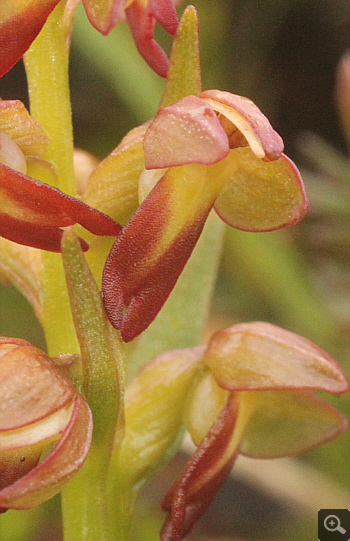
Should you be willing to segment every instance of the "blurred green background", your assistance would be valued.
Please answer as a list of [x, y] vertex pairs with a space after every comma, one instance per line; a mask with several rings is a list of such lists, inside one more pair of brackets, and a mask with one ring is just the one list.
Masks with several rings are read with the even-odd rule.
[[[286, 152], [302, 170], [310, 202], [310, 210], [303, 222], [292, 228], [274, 233], [250, 234], [228, 229], [213, 302], [210, 329], [241, 321], [266, 320], [299, 333], [316, 342], [334, 356], [349, 375], [350, 339], [350, 164], [347, 146], [337, 114], [334, 93], [337, 65], [342, 55], [350, 46], [350, 4], [347, 0], [199, 0], [194, 4], [199, 11], [203, 89], [217, 88], [249, 97], [261, 108], [284, 139]], [[249, 467], [237, 465], [238, 474], [227, 482], [216, 501], [188, 538], [194, 540], [317, 540], [317, 509], [323, 505], [323, 494], [329, 507], [350, 506], [349, 492], [350, 470], [349, 463], [350, 443], [349, 432], [333, 442], [290, 463], [277, 462], [276, 470], [267, 470], [275, 481], [275, 488], [262, 478], [259, 471], [249, 474]], [[72, 44], [70, 75], [75, 144], [101, 158], [111, 152], [130, 129], [152, 117], [157, 109], [164, 82], [150, 71], [138, 55], [127, 27], [121, 24], [105, 39], [87, 23], [84, 11], [79, 9]], [[61, 537], [58, 507], [58, 498], [30, 513], [7, 512], [0, 521], [0, 541], [58, 541]], [[9, 285], [0, 285], [0, 335], [24, 338], [41, 347], [45, 347], [43, 333], [28, 303]], [[185, 458], [183, 453], [171, 465], [147, 490], [140, 504], [132, 536], [133, 540], [156, 540], [162, 519], [158, 508], [165, 486], [169, 486]], [[19, 99], [28, 104], [24, 67], [19, 63], [0, 83], [1, 99]], [[342, 397], [330, 400], [349, 416], [350, 398]], [[169, 51], [171, 40], [157, 27], [157, 37]], [[316, 496], [314, 502], [310, 502], [310, 492]]]

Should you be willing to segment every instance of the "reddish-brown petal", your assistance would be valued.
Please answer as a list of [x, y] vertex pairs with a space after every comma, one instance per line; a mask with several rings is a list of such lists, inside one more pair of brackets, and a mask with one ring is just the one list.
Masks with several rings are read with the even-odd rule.
[[170, 35], [175, 36], [179, 23], [174, 5], [174, 0], [148, 0], [147, 8], [151, 14], [156, 20]]
[[149, 127], [144, 137], [145, 167], [151, 169], [171, 167], [193, 163], [211, 165], [225, 158], [229, 152], [229, 146], [228, 139], [213, 109], [203, 100], [194, 96], [187, 96], [175, 104], [161, 109]]
[[229, 473], [239, 450], [239, 438], [233, 438], [238, 414], [238, 406], [235, 401], [233, 395], [229, 395], [226, 405], [195, 453], [186, 465], [180, 476], [168, 492], [162, 504], [163, 510], [169, 513], [168, 517], [162, 529], [161, 536], [161, 541], [181, 541], [205, 511], [215, 496], [219, 488]]
[[[43, 250], [54, 252], [61, 252], [61, 242], [63, 230], [56, 228], [45, 227], [17, 219], [5, 214], [0, 213], [0, 236], [15, 243]], [[87, 251], [89, 246], [82, 238], [80, 241], [83, 251]]]
[[0, 77], [7, 73], [14, 64], [21, 58], [40, 31], [50, 13], [58, 3], [59, 0], [42, 0], [39, 2], [36, 0], [21, 0], [14, 3], [12, 2], [2, 1], [0, 7]]
[[[206, 183], [205, 165], [189, 165], [182, 167], [169, 169], [153, 189], [130, 221], [125, 227], [114, 245], [106, 262], [103, 275], [102, 288], [106, 310], [112, 325], [121, 330], [124, 341], [130, 341], [148, 327], [160, 310], [173, 288], [187, 261], [197, 241], [216, 196], [217, 188]], [[123, 316], [123, 305], [129, 308]]]
[[[122, 228], [109, 217], [93, 208], [53, 187], [31, 178], [0, 164], [0, 193], [1, 197], [0, 218], [0, 227], [3, 231], [3, 236], [18, 243], [38, 247], [45, 245], [45, 235], [47, 235], [47, 250], [57, 251], [57, 244], [61, 237], [61, 232], [58, 228], [78, 223], [95, 235], [117, 236]], [[11, 231], [11, 223], [14, 227], [13, 235]], [[25, 228], [21, 227], [22, 223], [27, 223]]]
[[169, 63], [168, 59], [165, 53], [158, 43], [154, 40], [154, 30], [157, 19], [164, 29], [173, 35], [176, 31], [178, 22], [173, 4], [171, 0], [149, 0], [146, 7], [136, 0], [134, 0], [131, 4], [125, 11], [136, 46], [140, 54], [152, 69], [160, 76], [165, 78], [167, 75]]

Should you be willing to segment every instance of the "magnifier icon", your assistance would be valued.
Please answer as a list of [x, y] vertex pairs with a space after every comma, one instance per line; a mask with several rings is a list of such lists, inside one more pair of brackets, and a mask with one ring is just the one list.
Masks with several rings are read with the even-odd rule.
[[338, 531], [342, 534], [346, 534], [346, 530], [341, 526], [340, 519], [335, 515], [328, 515], [324, 520], [324, 525], [327, 530], [331, 532]]

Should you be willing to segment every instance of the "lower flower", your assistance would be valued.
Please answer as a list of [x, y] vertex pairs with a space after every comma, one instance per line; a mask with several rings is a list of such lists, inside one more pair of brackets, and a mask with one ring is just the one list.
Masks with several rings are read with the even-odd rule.
[[254, 458], [274, 458], [293, 455], [305, 452], [335, 437], [346, 428], [346, 419], [326, 402], [313, 395], [311, 390], [321, 389], [336, 394], [346, 392], [348, 387], [345, 377], [332, 359], [309, 341], [272, 325], [264, 323], [252, 323], [233, 327], [215, 333], [202, 357], [206, 370], [200, 378], [187, 404], [186, 424], [194, 442], [199, 447], [164, 499], [162, 508], [169, 513], [161, 534], [162, 541], [179, 541], [183, 539], [214, 498], [218, 489], [229, 473], [237, 455], [241, 453]]
[[0, 513], [10, 509], [29, 509], [36, 506], [57, 494], [82, 465], [90, 448], [92, 433], [92, 415], [88, 405], [76, 391], [70, 382], [48, 356], [24, 340], [0, 337]]

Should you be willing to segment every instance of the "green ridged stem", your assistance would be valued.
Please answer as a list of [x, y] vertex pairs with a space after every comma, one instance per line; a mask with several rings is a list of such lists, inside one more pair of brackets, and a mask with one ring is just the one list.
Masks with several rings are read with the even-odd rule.
[[[66, 1], [61, 0], [48, 18], [42, 30], [27, 52], [24, 57], [29, 93], [31, 115], [42, 124], [49, 136], [49, 143], [43, 158], [54, 165], [58, 180], [56, 187], [73, 196], [77, 193], [73, 168], [73, 142], [68, 73], [68, 55], [69, 51], [66, 37], [66, 28], [62, 23], [62, 19]], [[65, 353], [79, 353], [79, 348], [70, 311], [68, 294], [66, 289], [64, 273], [60, 255], [42, 251], [43, 268], [42, 315], [41, 321], [44, 328], [49, 354], [53, 356]], [[43, 176], [40, 180], [49, 183], [51, 179]]]

